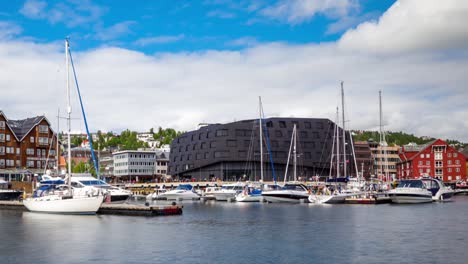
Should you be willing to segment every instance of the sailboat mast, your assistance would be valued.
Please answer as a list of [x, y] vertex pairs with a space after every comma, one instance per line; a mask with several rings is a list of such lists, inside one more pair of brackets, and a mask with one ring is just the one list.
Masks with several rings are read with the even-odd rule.
[[261, 181], [262, 183], [264, 179], [263, 170], [263, 134], [262, 127], [263, 129], [262, 120], [262, 105], [261, 96], [259, 96], [259, 136], [260, 154], [260, 167]]
[[336, 135], [335, 133], [336, 143], [336, 178], [339, 178], [340, 176], [340, 164], [339, 147], [339, 131], [338, 127], [339, 119], [339, 110], [337, 106], [336, 116], [337, 114], [336, 119], [337, 121], [335, 125], [336, 127]]
[[293, 127], [294, 143], [294, 147], [293, 151], [294, 157], [294, 180], [296, 183], [297, 179], [297, 147], [296, 149], [297, 137], [296, 125], [295, 123]]
[[70, 88], [69, 67], [69, 44], [68, 39], [65, 40], [66, 62], [66, 77], [67, 99], [67, 126], [68, 124], [67, 131], [68, 137], [67, 141], [68, 147], [68, 185], [70, 192], [71, 190], [71, 112], [72, 112], [70, 96]]
[[[335, 121], [335, 124], [333, 132], [333, 138], [332, 145], [330, 153], [330, 165], [329, 174], [329, 178], [331, 178], [331, 176], [333, 168], [333, 161], [335, 154], [334, 156], [335, 146], [337, 126], [338, 120], [337, 118]], [[337, 110], [337, 117], [338, 115], [338, 108]]]
[[343, 163], [344, 175], [342, 176], [346, 177], [347, 175], [347, 166], [346, 147], [346, 138], [345, 119], [344, 94], [343, 81], [341, 81], [341, 92], [342, 110], [342, 126], [343, 148]]
[[58, 108], [57, 121], [57, 125], [56, 142], [56, 161], [57, 175], [59, 175], [59, 156], [60, 158], [59, 151], [59, 145], [60, 123], [60, 108]]

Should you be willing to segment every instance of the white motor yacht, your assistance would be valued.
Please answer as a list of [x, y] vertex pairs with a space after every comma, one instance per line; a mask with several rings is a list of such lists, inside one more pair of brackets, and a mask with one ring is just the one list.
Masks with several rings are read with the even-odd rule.
[[168, 191], [162, 186], [155, 188], [153, 193], [148, 194], [146, 198], [148, 200], [157, 200], [162, 198], [160, 196], [166, 192]]
[[250, 186], [246, 186], [243, 191], [237, 194], [236, 197], [235, 196], [237, 202], [260, 202], [263, 200], [262, 193], [262, 189], [259, 187]]
[[158, 198], [160, 198], [170, 200], [190, 200], [199, 199], [200, 195], [195, 192], [192, 185], [188, 184], [180, 184], [177, 188], [173, 190], [167, 191], [159, 195]]
[[424, 203], [432, 202], [432, 194], [426, 187], [423, 181], [415, 179], [416, 180], [401, 180], [398, 186], [394, 189], [389, 191], [388, 193], [393, 203], [403, 204]]
[[242, 183], [232, 183], [234, 184], [229, 184], [223, 185], [221, 189], [212, 192], [212, 194], [216, 201], [226, 201], [229, 199], [235, 199], [235, 197], [238, 193], [242, 192], [246, 184]]
[[72, 174], [71, 182], [72, 188], [73, 186], [75, 194], [80, 194], [81, 191], [85, 191], [87, 189], [84, 187], [92, 187], [98, 190], [100, 189], [104, 195], [110, 195], [110, 202], [112, 203], [125, 202], [128, 198], [132, 196], [132, 192], [109, 184], [101, 180], [96, 179], [90, 174], [80, 174], [76, 176]]
[[307, 200], [310, 194], [308, 188], [304, 184], [298, 183], [286, 183], [284, 186], [276, 190], [270, 190], [261, 192], [263, 197], [267, 202], [274, 203], [278, 203], [282, 202], [289, 203], [300, 203], [301, 199]]
[[452, 198], [455, 192], [449, 187], [445, 186], [443, 182], [438, 179], [430, 177], [422, 177], [421, 179], [424, 183], [426, 187], [432, 194], [432, 200], [435, 201], [450, 201]]
[[219, 187], [215, 186], [216, 187], [206, 187], [204, 191], [202, 193], [202, 197], [206, 199], [215, 199], [214, 194], [214, 193], [219, 192], [222, 188], [223, 187]]

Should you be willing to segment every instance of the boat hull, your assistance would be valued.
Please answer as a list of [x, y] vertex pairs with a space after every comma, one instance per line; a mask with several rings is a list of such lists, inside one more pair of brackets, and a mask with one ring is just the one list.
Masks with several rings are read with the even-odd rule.
[[341, 204], [345, 203], [345, 200], [346, 198], [352, 196], [350, 195], [310, 195], [308, 198], [308, 199], [310, 203], [323, 204]]
[[391, 194], [389, 194], [389, 195], [391, 199], [392, 203], [403, 204], [411, 204], [424, 203], [428, 203], [432, 202], [432, 195], [417, 194], [413, 194], [393, 193]]
[[236, 201], [239, 202], [261, 202], [263, 199], [262, 195], [237, 195], [236, 197]]
[[192, 192], [188, 193], [165, 193], [158, 196], [158, 199], [177, 200], [190, 200], [199, 199], [200, 197], [200, 196]]
[[115, 203], [124, 202], [132, 195], [127, 194], [115, 195], [114, 195], [111, 194], [111, 203]]
[[236, 196], [236, 192], [225, 192], [221, 193], [213, 193], [213, 197], [214, 197], [216, 201], [227, 201], [229, 199], [234, 199]]
[[103, 196], [87, 197], [83, 197], [67, 199], [63, 199], [60, 197], [46, 197], [30, 198], [23, 201], [24, 206], [31, 212], [49, 213], [58, 214], [95, 214], [99, 209], [103, 201]]
[[270, 192], [268, 193], [263, 193], [262, 195], [264, 199], [268, 202], [273, 203], [299, 203], [302, 201], [300, 200], [308, 201], [308, 194], [285, 193], [275, 192]]

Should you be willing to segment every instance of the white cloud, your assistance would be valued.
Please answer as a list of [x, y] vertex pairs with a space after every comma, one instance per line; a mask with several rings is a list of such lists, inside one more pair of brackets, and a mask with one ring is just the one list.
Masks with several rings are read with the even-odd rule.
[[291, 24], [298, 24], [311, 19], [318, 14], [322, 14], [333, 17], [339, 17], [347, 15], [350, 11], [359, 7], [357, 1], [349, 0], [279, 0], [278, 2], [271, 6], [266, 7], [260, 11], [260, 14], [264, 16], [282, 21], [285, 21]]
[[22, 8], [20, 9], [20, 13], [29, 18], [34, 19], [40, 19], [45, 17], [45, 9], [47, 5], [48, 4], [44, 1], [34, 0], [27, 0], [24, 4]]
[[[468, 52], [457, 52], [455, 57], [450, 55], [451, 48], [466, 48], [462, 43], [447, 45], [435, 45], [427, 50], [425, 41], [413, 41], [412, 49], [419, 51], [386, 54], [387, 49], [403, 50], [405, 39], [390, 43], [396, 47], [386, 45], [388, 38], [386, 16], [394, 12], [391, 8], [375, 25], [370, 33], [361, 27], [349, 32], [338, 42], [315, 44], [293, 45], [282, 43], [263, 43], [238, 51], [213, 51], [168, 53], [149, 55], [125, 49], [106, 47], [74, 54], [84, 102], [87, 109], [91, 129], [114, 130], [127, 128], [144, 131], [150, 127], [170, 126], [183, 130], [193, 130], [199, 122], [225, 122], [257, 117], [257, 95], [262, 95], [266, 116], [326, 117], [334, 120], [335, 108], [339, 100], [339, 80], [345, 80], [346, 109], [349, 126], [354, 129], [376, 128], [378, 124], [378, 90], [383, 90], [385, 121], [389, 130], [401, 130], [421, 135], [468, 140], [466, 132], [468, 128], [467, 84]], [[45, 113], [52, 122], [58, 106], [64, 109], [65, 100], [62, 45], [46, 45], [9, 39], [0, 41], [0, 72], [4, 73], [0, 79], [2, 90], [0, 104], [8, 117], [19, 118]], [[381, 45], [374, 44], [369, 52], [365, 45], [356, 53], [356, 42], [347, 42], [350, 36], [365, 40], [375, 38], [367, 34], [381, 36]], [[438, 39], [460, 40], [467, 36], [453, 38], [452, 27], [459, 28], [457, 24], [450, 21], [436, 30]], [[418, 36], [427, 31], [418, 21], [407, 20], [405, 30]], [[443, 12], [453, 13], [450, 9], [428, 3], [433, 9], [424, 9], [436, 19], [447, 16]], [[403, 5], [411, 15], [417, 6]], [[74, 99], [74, 116], [79, 115], [77, 103]], [[74, 122], [74, 128], [84, 128], [79, 122]], [[397, 20], [402, 18], [390, 16]]]
[[32, 19], [43, 19], [52, 24], [59, 23], [63, 23], [69, 27], [85, 26], [91, 23], [96, 23], [105, 12], [106, 8], [100, 6], [92, 3], [90, 0], [70, 0], [66, 2], [59, 2], [52, 6], [47, 6], [47, 1], [35, 0], [27, 0], [22, 7], [19, 12], [26, 17]]
[[468, 9], [468, 1], [448, 0], [441, 1], [437, 0], [428, 0], [424, 1], [414, 0], [401, 0], [396, 2], [393, 6], [382, 15], [378, 21], [371, 21], [363, 23], [353, 30], [348, 31], [341, 39], [339, 44], [344, 48], [354, 50], [394, 53], [405, 51], [419, 51], [428, 49], [459, 48], [466, 49], [468, 40], [468, 29], [467, 25]]
[[104, 40], [105, 41], [115, 39], [122, 36], [127, 35], [131, 33], [131, 26], [137, 23], [134, 21], [124, 21], [115, 24], [107, 28], [99, 29], [95, 35], [96, 38], [100, 40]]
[[165, 44], [175, 42], [177, 42], [184, 39], [186, 35], [182, 34], [178, 34], [180, 35], [166, 36], [161, 36], [153, 37], [141, 38], [135, 41], [134, 44], [138, 46], [146, 46], [156, 44]]
[[227, 43], [228, 46], [232, 46], [249, 47], [254, 46], [259, 44], [260, 43], [257, 38], [249, 36], [245, 37], [244, 37], [232, 40]]
[[6, 39], [11, 38], [15, 36], [20, 34], [22, 32], [22, 28], [18, 25], [12, 22], [6, 21], [0, 21], [0, 40], [2, 39]]

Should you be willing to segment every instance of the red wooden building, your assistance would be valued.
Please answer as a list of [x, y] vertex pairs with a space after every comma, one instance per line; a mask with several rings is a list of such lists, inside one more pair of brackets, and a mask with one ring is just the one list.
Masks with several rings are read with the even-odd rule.
[[446, 182], [454, 182], [458, 180], [466, 180], [466, 166], [465, 168], [466, 159], [464, 155], [456, 149], [450, 146], [445, 141], [438, 139], [423, 145], [407, 145], [402, 147], [399, 153], [401, 162], [397, 163], [397, 175], [398, 179], [418, 178], [422, 176], [430, 176], [439, 178]]

